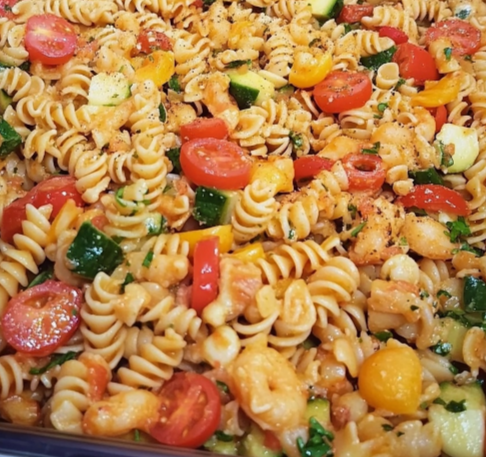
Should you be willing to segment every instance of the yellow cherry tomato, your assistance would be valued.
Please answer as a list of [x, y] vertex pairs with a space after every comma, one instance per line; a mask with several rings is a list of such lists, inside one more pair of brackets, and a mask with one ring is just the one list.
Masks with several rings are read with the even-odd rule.
[[249, 21], [239, 21], [232, 24], [228, 38], [228, 47], [231, 49], [238, 49], [239, 42], [241, 38], [252, 34], [249, 33], [249, 29], [253, 24]]
[[300, 51], [296, 53], [289, 77], [290, 84], [303, 89], [312, 87], [324, 80], [324, 79], [332, 69], [332, 58], [330, 53], [325, 53], [321, 50], [317, 48], [311, 48], [304, 51]]
[[244, 261], [254, 262], [260, 259], [265, 258], [265, 253], [263, 247], [261, 243], [257, 242], [258, 243], [253, 243], [241, 248], [236, 250], [230, 255]]
[[413, 96], [411, 101], [412, 105], [425, 107], [426, 108], [432, 108], [445, 105], [455, 100], [458, 96], [460, 89], [460, 76], [455, 73], [450, 73], [437, 82], [430, 82], [426, 83], [425, 89], [421, 92]]
[[222, 225], [200, 230], [184, 232], [179, 233], [181, 241], [188, 241], [190, 250], [188, 255], [192, 256], [194, 251], [195, 246], [198, 241], [215, 236], [219, 237], [219, 253], [226, 253], [231, 249], [233, 242], [232, 225]]
[[359, 371], [358, 383], [360, 395], [374, 408], [384, 409], [396, 414], [410, 414], [416, 411], [419, 406], [421, 391], [421, 365], [418, 357], [410, 347], [404, 346], [383, 348], [365, 360]]
[[293, 161], [289, 158], [278, 158], [274, 157], [264, 161], [255, 162], [251, 170], [250, 183], [259, 180], [268, 185], [274, 185], [276, 192], [291, 192], [295, 189], [293, 185], [294, 173]]
[[135, 80], [141, 82], [145, 80], [152, 80], [158, 88], [169, 81], [175, 70], [174, 55], [171, 51], [155, 51], [146, 57], [143, 61], [141, 67], [136, 70], [135, 75]]

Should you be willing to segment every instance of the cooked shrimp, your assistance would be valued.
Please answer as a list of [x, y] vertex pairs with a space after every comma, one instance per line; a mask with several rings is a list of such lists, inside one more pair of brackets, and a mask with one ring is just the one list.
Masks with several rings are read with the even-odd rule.
[[85, 433], [90, 435], [107, 436], [118, 436], [129, 432], [134, 429], [138, 429], [147, 432], [151, 426], [158, 420], [160, 403], [159, 397], [149, 391], [141, 390], [129, 390], [131, 391], [122, 392], [111, 397], [107, 400], [99, 401], [91, 405], [85, 413], [83, 421], [83, 428]]
[[275, 350], [264, 346], [255, 344], [247, 347], [236, 359], [230, 369], [235, 389], [234, 393], [242, 408], [248, 416], [264, 429], [280, 432], [286, 430], [292, 429], [303, 423], [306, 406], [306, 392], [293, 367], [282, 355]]

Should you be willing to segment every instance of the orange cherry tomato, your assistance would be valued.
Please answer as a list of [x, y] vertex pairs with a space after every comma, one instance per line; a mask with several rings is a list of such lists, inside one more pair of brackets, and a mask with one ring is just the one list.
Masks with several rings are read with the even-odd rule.
[[387, 410], [396, 414], [410, 414], [416, 412], [419, 406], [422, 387], [421, 377], [422, 371], [419, 359], [411, 347], [401, 346], [399, 347], [387, 347], [376, 352], [364, 361], [359, 371], [358, 382], [360, 395], [373, 407]]
[[327, 170], [330, 171], [332, 167], [334, 162], [330, 159], [318, 156], [306, 156], [298, 159], [294, 161], [294, 172], [295, 180], [298, 181], [302, 179], [312, 178], [313, 177], [323, 170]]
[[365, 17], [373, 15], [374, 6], [367, 4], [345, 5], [342, 9], [338, 17], [337, 22], [340, 23], [354, 23], [359, 22]]
[[386, 174], [381, 157], [370, 154], [353, 154], [355, 153], [347, 155], [341, 160], [349, 181], [349, 191], [376, 191], [381, 188], [385, 180]]
[[4, 211], [0, 228], [1, 235], [1, 239], [8, 243], [12, 243], [14, 234], [22, 232], [22, 221], [26, 218], [25, 211], [26, 205], [30, 203], [36, 208], [48, 204], [53, 204], [53, 209], [51, 219], [55, 218], [64, 204], [69, 199], [73, 199], [78, 207], [84, 206], [85, 203], [76, 188], [76, 180], [69, 176], [51, 178], [38, 184], [25, 196], [16, 200], [6, 207]]
[[478, 51], [481, 46], [481, 31], [466, 21], [455, 18], [439, 22], [428, 28], [425, 37], [425, 41], [428, 46], [431, 42], [443, 37], [447, 38], [451, 41], [453, 48], [453, 54], [463, 56], [461, 55], [473, 54]]
[[191, 372], [180, 372], [175, 374], [162, 388], [159, 394], [161, 398], [160, 418], [150, 430], [151, 436], [163, 444], [180, 447], [197, 448], [206, 442], [218, 428], [221, 411], [220, 394], [215, 384], [207, 378], [199, 374]]
[[196, 243], [194, 251], [193, 281], [192, 290], [191, 307], [195, 309], [200, 315], [205, 307], [210, 303], [217, 298], [218, 290], [219, 268], [219, 237], [211, 237], [200, 241]]
[[213, 187], [223, 190], [235, 190], [243, 188], [249, 183], [252, 163], [250, 158], [246, 155], [243, 149], [234, 143], [225, 140], [210, 138], [197, 138], [184, 143], [181, 148], [180, 161], [182, 170], [188, 179], [197, 185]]
[[467, 203], [459, 192], [437, 184], [415, 185], [411, 192], [404, 196], [398, 198], [396, 202], [406, 207], [415, 207], [429, 211], [437, 212], [442, 211], [449, 213], [456, 214], [460, 216], [468, 216], [471, 212]]
[[315, 101], [321, 110], [327, 113], [340, 113], [349, 110], [361, 107], [369, 100], [372, 94], [372, 83], [366, 73], [357, 72], [332, 71], [324, 80], [315, 86], [313, 93]]
[[77, 37], [74, 27], [67, 21], [63, 18], [52, 14], [44, 14], [30, 16], [26, 24], [26, 31], [24, 40], [26, 49], [29, 54], [30, 61], [38, 61], [46, 65], [60, 65], [68, 62], [76, 51]]
[[2, 319], [2, 330], [8, 344], [18, 351], [37, 357], [49, 356], [70, 339], [80, 324], [80, 311], [83, 299], [83, 294], [81, 290], [58, 281], [49, 280], [43, 283], [28, 289], [18, 294], [8, 302], [7, 308]]
[[397, 46], [397, 50], [393, 56], [392, 61], [398, 64], [400, 73], [401, 76], [407, 79], [414, 78], [415, 85], [422, 85], [429, 80], [439, 80], [439, 75], [433, 57], [424, 49], [416, 45], [407, 42]]
[[185, 124], [180, 127], [180, 131], [181, 139], [183, 143], [196, 138], [205, 138], [226, 139], [229, 133], [228, 128], [224, 120], [217, 118], [199, 118], [189, 124]]

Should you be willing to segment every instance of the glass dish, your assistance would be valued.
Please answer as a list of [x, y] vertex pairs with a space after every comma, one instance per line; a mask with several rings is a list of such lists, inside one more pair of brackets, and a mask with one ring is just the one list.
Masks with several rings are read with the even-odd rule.
[[120, 457], [207, 457], [212, 455], [206, 451], [200, 451], [188, 449], [176, 448], [155, 444], [130, 442], [107, 438], [94, 438], [87, 436], [71, 435], [53, 430], [31, 427], [21, 427], [0, 422], [0, 457], [111, 457], [115, 456]]

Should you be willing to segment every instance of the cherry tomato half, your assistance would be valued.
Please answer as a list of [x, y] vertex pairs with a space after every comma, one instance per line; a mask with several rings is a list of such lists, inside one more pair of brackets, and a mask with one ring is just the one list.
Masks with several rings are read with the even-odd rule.
[[340, 23], [353, 23], [360, 22], [364, 17], [368, 16], [372, 16], [374, 8], [373, 5], [365, 4], [357, 5], [346, 5], [342, 8], [341, 12], [338, 17], [337, 22]]
[[397, 46], [397, 50], [393, 56], [392, 61], [398, 64], [400, 73], [401, 76], [407, 79], [414, 77], [415, 85], [422, 85], [429, 80], [439, 80], [439, 75], [433, 57], [424, 49], [416, 45], [407, 42]]
[[77, 41], [77, 36], [74, 28], [69, 22], [62, 18], [53, 14], [43, 14], [29, 17], [26, 24], [25, 45], [31, 61], [39, 61], [43, 64], [50, 65], [60, 65], [68, 62], [75, 52]]
[[315, 101], [322, 111], [329, 113], [340, 113], [349, 110], [361, 107], [369, 100], [372, 94], [372, 84], [368, 76], [362, 72], [355, 72], [333, 71], [320, 83], [315, 86], [313, 93]]
[[15, 16], [12, 11], [13, 6], [20, 0], [0, 0], [0, 17], [2, 17], [12, 20]]
[[221, 139], [223, 140], [227, 138], [229, 133], [225, 121], [219, 118], [199, 118], [192, 122], [181, 126], [180, 131], [181, 139], [183, 143], [196, 138], [210, 138]]
[[429, 211], [442, 211], [462, 216], [467, 216], [472, 212], [463, 197], [458, 192], [440, 185], [434, 184], [428, 184], [424, 185], [416, 185], [409, 194], [398, 198], [396, 202], [406, 207], [415, 207]]
[[30, 203], [37, 208], [46, 204], [53, 204], [53, 209], [51, 219], [55, 218], [65, 202], [69, 199], [73, 199], [77, 206], [84, 206], [85, 204], [75, 186], [76, 180], [69, 176], [51, 178], [38, 184], [25, 196], [16, 200], [6, 207], [4, 211], [0, 227], [1, 239], [6, 242], [11, 243], [15, 234], [22, 232], [22, 221], [26, 218], [25, 211], [26, 205]]
[[402, 44], [408, 42], [408, 37], [406, 33], [399, 29], [394, 27], [387, 26], [383, 26], [379, 28], [379, 36], [382, 37], [387, 37], [391, 39], [396, 43], [394, 44]]
[[323, 170], [330, 171], [333, 165], [333, 161], [327, 158], [322, 157], [318, 156], [306, 156], [295, 160], [293, 164], [294, 166], [295, 180], [298, 181], [302, 179], [312, 178], [313, 177]]
[[159, 50], [168, 51], [172, 49], [172, 45], [170, 39], [165, 33], [153, 30], [147, 29], [143, 29], [139, 35], [136, 46], [132, 51], [132, 56], [136, 56], [140, 54], [149, 54], [155, 51]]
[[252, 163], [250, 158], [246, 155], [243, 149], [234, 143], [225, 140], [210, 138], [197, 138], [189, 141], [183, 144], [181, 148], [180, 161], [182, 169], [187, 178], [195, 184], [204, 186], [213, 187], [223, 190], [235, 190], [243, 188], [249, 183]]
[[200, 315], [205, 307], [214, 300], [216, 299], [218, 292], [219, 266], [219, 237], [212, 237], [200, 241], [196, 243], [194, 251], [194, 259], [191, 307], [195, 309]]
[[440, 131], [442, 127], [447, 121], [448, 114], [447, 109], [444, 105], [443, 105], [436, 108], [429, 109], [430, 113], [434, 116], [436, 124], [436, 134]]
[[476, 28], [464, 20], [456, 19], [452, 19], [439, 22], [428, 28], [424, 38], [427, 46], [433, 41], [443, 37], [449, 38], [453, 46], [453, 54], [460, 55], [472, 54], [479, 50], [481, 43], [481, 32]]
[[353, 154], [355, 153], [346, 155], [342, 160], [342, 163], [347, 175], [349, 182], [349, 191], [378, 191], [384, 183], [386, 175], [382, 160], [380, 156], [369, 154]]
[[162, 388], [159, 394], [161, 398], [160, 418], [150, 431], [151, 436], [163, 444], [181, 447], [196, 448], [205, 443], [212, 435], [216, 431], [220, 421], [221, 407], [219, 391], [215, 384], [207, 378], [199, 374], [191, 372], [180, 372], [175, 374]]
[[76, 330], [80, 323], [80, 311], [83, 299], [83, 294], [81, 290], [58, 281], [49, 280], [43, 283], [28, 289], [18, 294], [8, 302], [6, 311], [2, 319], [2, 330], [8, 343], [17, 351], [38, 357], [48, 356], [68, 341]]

